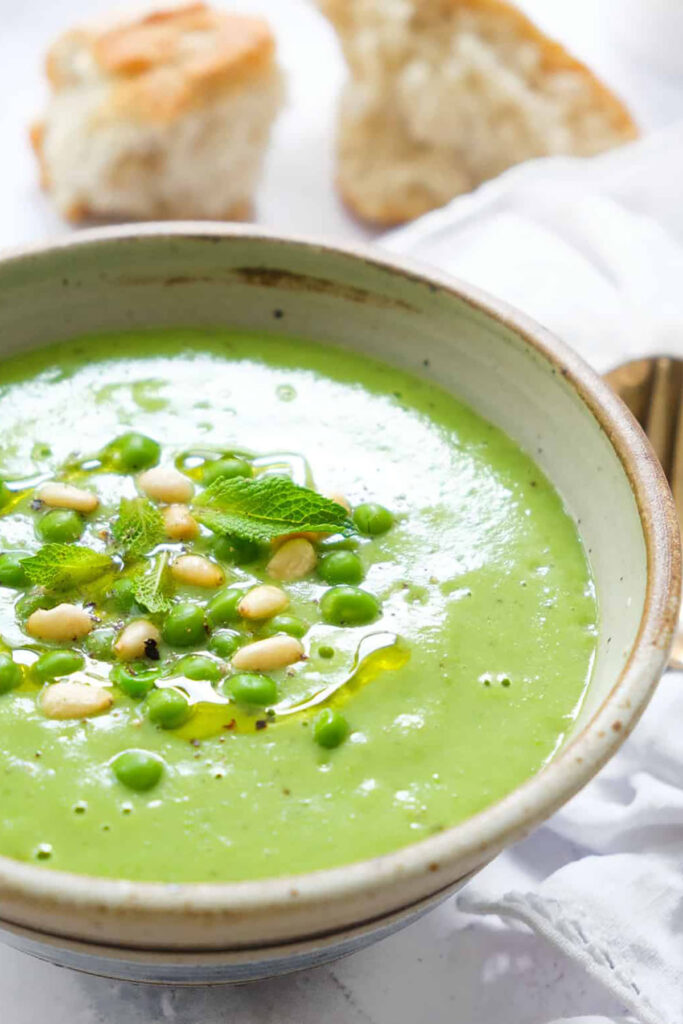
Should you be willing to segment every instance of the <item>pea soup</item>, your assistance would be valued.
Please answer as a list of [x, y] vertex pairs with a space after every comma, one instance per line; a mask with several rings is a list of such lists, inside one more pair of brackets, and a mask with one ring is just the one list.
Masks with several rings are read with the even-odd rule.
[[561, 744], [581, 705], [596, 648], [597, 608], [589, 567], [574, 524], [542, 471], [509, 438], [431, 382], [346, 351], [294, 339], [178, 329], [84, 338], [4, 362], [0, 398], [0, 785], [0, 854], [57, 869], [152, 882], [242, 880], [322, 869], [386, 853], [450, 827], [504, 796], [541, 767]]

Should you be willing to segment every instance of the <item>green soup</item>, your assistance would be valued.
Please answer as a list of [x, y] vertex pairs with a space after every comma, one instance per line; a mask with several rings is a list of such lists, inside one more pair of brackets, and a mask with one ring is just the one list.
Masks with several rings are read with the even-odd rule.
[[[0, 854], [91, 875], [158, 881], [242, 880], [326, 868], [389, 852], [450, 827], [501, 798], [544, 765], [561, 744], [581, 705], [595, 653], [597, 609], [589, 567], [573, 522], [543, 472], [509, 438], [433, 384], [352, 353], [290, 339], [179, 329], [81, 339], [4, 363], [0, 393], [0, 474], [6, 482], [0, 519], [0, 802]], [[205, 495], [258, 497], [263, 481], [283, 490], [277, 516], [290, 516], [293, 498], [333, 521], [310, 537], [315, 561], [299, 579], [272, 579], [268, 569], [277, 544], [240, 534], [239, 522]], [[164, 501], [140, 495], [139, 470], [152, 465], [177, 468], [195, 490], [187, 511], [200, 526], [196, 536], [178, 540], [158, 533]], [[107, 700], [97, 713], [62, 719], [47, 712], [63, 680], [95, 685]], [[273, 636], [304, 656], [267, 671], [237, 671], [230, 661], [248, 645]], [[37, 635], [30, 618], [68, 602], [90, 615], [87, 635], [53, 639]], [[60, 481], [98, 495], [95, 511], [52, 510], [35, 498], [46, 481]], [[132, 664], [120, 660], [112, 646], [130, 621], [150, 621], [161, 634]], [[264, 583], [284, 594], [288, 606], [257, 620], [240, 613], [245, 594]], [[179, 578], [173, 566], [183, 553], [203, 556], [223, 582], [202, 586]], [[343, 494], [353, 513], [311, 493]], [[261, 522], [275, 515], [272, 502], [247, 513]], [[72, 549], [88, 550], [75, 568]], [[142, 440], [111, 442], [134, 431]], [[132, 512], [150, 522], [127, 522]]]

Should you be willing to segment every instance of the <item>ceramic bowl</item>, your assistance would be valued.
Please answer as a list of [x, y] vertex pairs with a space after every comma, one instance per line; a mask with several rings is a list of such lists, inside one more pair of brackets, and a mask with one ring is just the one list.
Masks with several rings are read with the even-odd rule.
[[64, 241], [11, 254], [0, 261], [0, 351], [3, 356], [83, 333], [155, 326], [223, 326], [307, 337], [362, 351], [430, 379], [461, 397], [530, 452], [557, 487], [577, 523], [593, 567], [601, 611], [598, 653], [587, 698], [569, 740], [546, 767], [501, 801], [452, 829], [377, 859], [301, 876], [231, 884], [153, 884], [79, 877], [0, 857], [0, 928], [7, 942], [59, 963], [116, 977], [181, 982], [244, 980], [317, 964], [358, 948], [409, 921], [538, 824], [581, 788], [616, 750], [637, 721], [665, 667], [679, 602], [679, 541], [675, 514], [667, 485], [644, 436], [623, 405], [577, 356], [535, 323], [476, 290], [375, 250], [342, 249], [228, 225], [178, 224], [83, 232]]

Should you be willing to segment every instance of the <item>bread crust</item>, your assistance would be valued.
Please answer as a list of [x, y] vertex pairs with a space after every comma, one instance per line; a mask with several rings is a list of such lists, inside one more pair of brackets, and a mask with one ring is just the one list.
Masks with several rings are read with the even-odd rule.
[[[523, 12], [507, 0], [424, 0], [423, 9], [432, 17], [447, 16], [458, 10], [467, 10], [491, 15], [497, 18], [505, 19], [521, 38], [528, 42], [533, 42], [539, 47], [543, 69], [549, 72], [572, 71], [580, 73], [595, 91], [596, 101], [610, 110], [614, 118], [615, 126], [633, 138], [637, 137], [638, 129], [627, 107], [591, 70], [587, 65], [568, 52], [562, 44], [548, 36]], [[341, 33], [350, 29], [352, 3], [348, 0], [318, 0], [318, 6]], [[414, 16], [419, 19], [420, 11]]]
[[[153, 212], [149, 215], [155, 220], [199, 220], [204, 219], [237, 222], [246, 222], [253, 218], [253, 204], [249, 201], [240, 201], [221, 213], [215, 214], [208, 218], [203, 218], [197, 215], [196, 210], [190, 209], [184, 211], [180, 209], [174, 209], [173, 213], [159, 211]], [[65, 218], [74, 225], [79, 225], [96, 222], [100, 217], [98, 212], [85, 203], [74, 203], [64, 213]]]
[[34, 153], [38, 162], [40, 173], [40, 184], [43, 189], [48, 189], [50, 184], [50, 179], [44, 152], [45, 121], [36, 121], [30, 126], [29, 133], [29, 140]]
[[539, 47], [543, 69], [549, 72], [568, 71], [578, 72], [594, 91], [596, 104], [610, 111], [616, 129], [624, 133], [625, 138], [634, 139], [638, 136], [638, 129], [627, 107], [595, 74], [587, 65], [572, 55], [557, 41], [548, 36], [518, 8], [503, 0], [438, 0], [451, 8], [461, 7], [488, 13], [500, 17], [506, 17], [523, 39], [534, 43]]
[[[46, 62], [47, 75], [55, 90], [68, 86], [71, 81], [62, 56], [72, 48], [84, 48], [89, 51], [100, 70], [112, 78], [113, 88], [107, 105], [99, 116], [125, 117], [154, 122], [167, 123], [200, 105], [220, 91], [245, 84], [250, 78], [268, 71], [274, 57], [275, 39], [265, 19], [217, 11], [200, 2], [149, 14], [102, 32], [79, 28], [63, 34], [49, 51]], [[193, 37], [201, 39], [209, 45], [195, 48], [190, 44]]]
[[[608, 87], [582, 62], [569, 53], [561, 44], [546, 35], [520, 10], [506, 0], [420, 0], [414, 4], [409, 26], [412, 32], [454, 31], [450, 20], [460, 12], [483, 16], [500, 25], [502, 31], [524, 44], [532, 44], [538, 53], [538, 71], [548, 75], [569, 72], [579, 77], [590, 96], [591, 106], [609, 122], [609, 131], [616, 141], [627, 142], [637, 137], [637, 127], [628, 109]], [[410, 161], [414, 149], [415, 159], [420, 160], [420, 151], [429, 147], [413, 138], [400, 139], [406, 131], [389, 105], [389, 109], [370, 111], [352, 125], [342, 112], [339, 134], [337, 186], [342, 199], [351, 212], [360, 219], [384, 227], [394, 226], [413, 219], [440, 204], [430, 199], [428, 188], [420, 189], [418, 182], [395, 196], [389, 189], [379, 197], [367, 197], [358, 169], [360, 160], [348, 156], [358, 147], [358, 133], [362, 128], [363, 138], [372, 139], [372, 160], [396, 161], [404, 140], [406, 152], [400, 154]], [[318, 5], [338, 31], [350, 66], [351, 75], [362, 79], [362, 68], [355, 66], [354, 51], [347, 44], [355, 32], [356, 0], [318, 0]], [[453, 196], [469, 189], [454, 187]]]

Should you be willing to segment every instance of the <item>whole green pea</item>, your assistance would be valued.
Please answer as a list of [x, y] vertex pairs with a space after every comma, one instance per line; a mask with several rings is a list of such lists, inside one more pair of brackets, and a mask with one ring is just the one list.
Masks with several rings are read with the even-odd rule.
[[330, 708], [325, 708], [315, 718], [313, 726], [313, 736], [316, 743], [326, 749], [332, 749], [340, 745], [348, 735], [349, 727], [347, 720], [344, 716]]
[[132, 610], [136, 602], [135, 597], [133, 581], [127, 577], [123, 577], [114, 581], [109, 591], [108, 596], [116, 610], [122, 612], [128, 612]]
[[160, 669], [149, 668], [146, 662], [132, 662], [124, 665], [120, 664], [116, 665], [110, 670], [109, 678], [128, 696], [135, 699], [140, 699], [146, 696], [152, 689], [160, 674]]
[[28, 581], [25, 571], [21, 563], [22, 559], [28, 556], [22, 553], [5, 553], [0, 556], [0, 586], [9, 587], [17, 589], [25, 587]]
[[341, 550], [329, 553], [320, 560], [318, 567], [318, 574], [326, 582], [330, 584], [359, 584], [363, 578], [363, 568], [360, 558], [354, 552]]
[[240, 617], [236, 607], [247, 592], [249, 588], [239, 587], [227, 587], [218, 591], [206, 606], [206, 620], [212, 628], [228, 623], [238, 621]]
[[213, 633], [209, 640], [208, 645], [209, 650], [220, 658], [229, 659], [239, 646], [242, 639], [242, 635], [234, 630], [222, 629]]
[[83, 668], [85, 662], [83, 656], [77, 651], [66, 649], [44, 651], [33, 665], [32, 670], [36, 678], [41, 682], [47, 682], [59, 677], [66, 676]]
[[157, 785], [161, 778], [164, 770], [164, 763], [162, 759], [151, 752], [139, 749], [132, 749], [119, 753], [110, 763], [114, 774], [118, 781], [130, 789], [142, 792], [150, 789]]
[[212, 659], [208, 657], [200, 655], [187, 655], [173, 665], [172, 675], [181, 675], [193, 680], [207, 680], [214, 682], [218, 680], [222, 674], [220, 666]]
[[252, 468], [246, 461], [236, 458], [224, 458], [209, 462], [204, 466], [202, 474], [202, 482], [206, 487], [218, 479], [229, 479], [239, 477], [250, 477], [254, 474]]
[[326, 623], [341, 626], [351, 626], [362, 625], [372, 622], [379, 616], [381, 609], [379, 602], [373, 595], [361, 589], [346, 585], [340, 585], [331, 588], [323, 596], [320, 603], [321, 614]]
[[108, 450], [112, 456], [114, 464], [117, 470], [124, 473], [140, 471], [153, 465], [159, 461], [161, 449], [159, 444], [152, 439], [142, 434], [134, 432], [128, 432], [115, 439], [110, 445]]
[[308, 624], [304, 622], [296, 616], [286, 614], [282, 614], [274, 617], [266, 622], [262, 630], [263, 635], [269, 636], [284, 633], [297, 638], [303, 637], [308, 630]]
[[214, 541], [212, 547], [213, 553], [219, 561], [237, 565], [245, 565], [255, 561], [260, 557], [263, 548], [256, 542], [221, 534]]
[[84, 522], [80, 514], [73, 509], [53, 509], [41, 517], [36, 524], [36, 531], [41, 538], [49, 543], [69, 543], [78, 540], [83, 533]]
[[380, 535], [388, 531], [393, 525], [393, 515], [387, 508], [375, 503], [365, 503], [356, 507], [353, 512], [353, 521], [361, 533], [368, 536]]
[[0, 508], [4, 508], [8, 504], [12, 497], [12, 493], [4, 481], [0, 479]]
[[111, 661], [114, 656], [113, 647], [117, 637], [117, 633], [113, 628], [107, 627], [102, 627], [92, 631], [85, 639], [84, 644], [87, 651], [90, 656], [98, 660], [107, 661]]
[[198, 605], [187, 602], [182, 602], [174, 606], [168, 614], [162, 626], [162, 636], [171, 647], [186, 647], [201, 643], [206, 637], [204, 622], [204, 609]]
[[225, 689], [230, 698], [238, 703], [254, 706], [267, 707], [275, 703], [277, 699], [277, 686], [274, 680], [269, 676], [254, 672], [243, 672], [232, 676], [226, 682]]
[[40, 592], [33, 591], [22, 596], [15, 604], [15, 613], [20, 620], [25, 620], [36, 610], [54, 607], [56, 602], [54, 598]]
[[334, 551], [345, 550], [354, 551], [357, 549], [359, 543], [358, 538], [354, 535], [346, 537], [334, 536], [321, 540], [318, 545], [321, 556]]
[[22, 680], [23, 673], [20, 665], [14, 662], [10, 653], [0, 653], [0, 695], [5, 694], [19, 686]]
[[172, 729], [180, 727], [191, 717], [192, 709], [187, 699], [180, 691], [170, 688], [165, 689], [156, 689], [149, 693], [146, 701], [145, 710], [148, 718], [154, 723], [165, 729]]

